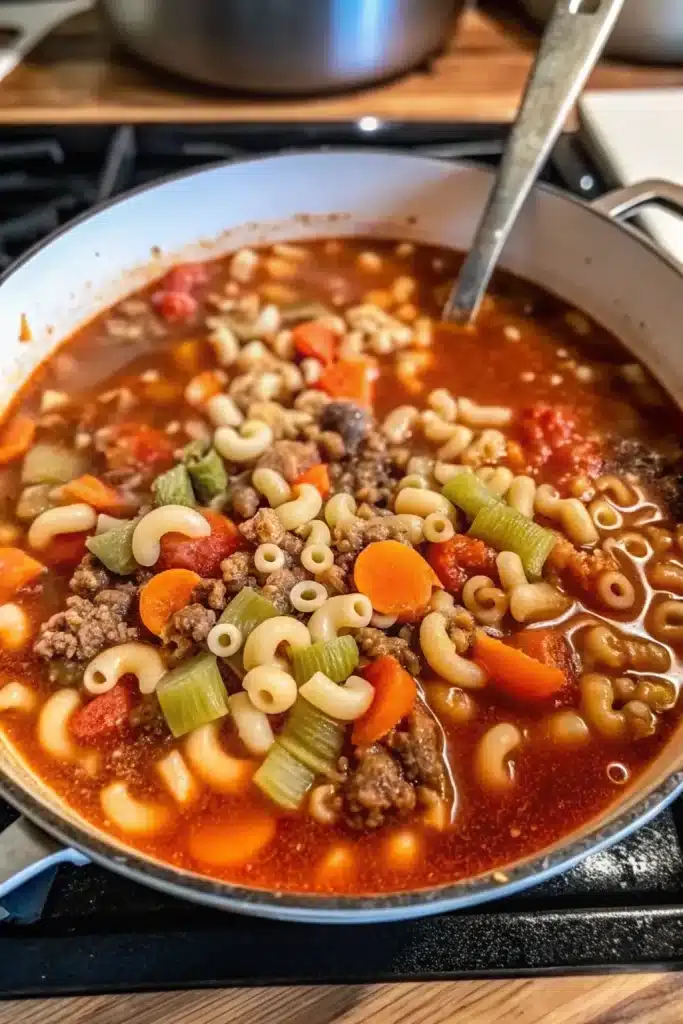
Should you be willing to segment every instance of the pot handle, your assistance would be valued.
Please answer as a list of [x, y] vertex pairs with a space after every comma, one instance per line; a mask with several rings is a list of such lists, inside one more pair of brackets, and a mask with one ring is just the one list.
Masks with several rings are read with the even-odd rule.
[[592, 208], [612, 219], [619, 220], [628, 218], [648, 205], [656, 204], [683, 216], [683, 186], [665, 180], [651, 179], [612, 191], [592, 203]]
[[[65, 847], [32, 824], [26, 818], [20, 817], [0, 834], [0, 920], [10, 918], [26, 922], [39, 916], [58, 865], [68, 862], [78, 867], [90, 863], [85, 855], [76, 850]], [[50, 872], [49, 877], [44, 874]]]
[[0, 81], [13, 70], [38, 42], [62, 22], [74, 15], [82, 13], [92, 8], [94, 0], [64, 0], [60, 2], [18, 3], [0, 3], [0, 26], [9, 32], [8, 42], [0, 44]]

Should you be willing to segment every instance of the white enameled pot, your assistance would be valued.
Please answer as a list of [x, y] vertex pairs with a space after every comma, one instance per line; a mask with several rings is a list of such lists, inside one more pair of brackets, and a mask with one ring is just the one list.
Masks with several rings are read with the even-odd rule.
[[[145, 187], [84, 217], [26, 256], [0, 283], [0, 404], [5, 404], [23, 381], [64, 338], [102, 309], [182, 259], [216, 256], [244, 245], [317, 236], [367, 234], [467, 249], [492, 182], [491, 171], [418, 157], [372, 151], [293, 154], [217, 166]], [[0, 740], [0, 793], [26, 816], [0, 836], [0, 897], [48, 865], [67, 858], [80, 864], [89, 859], [135, 880], [213, 906], [283, 920], [360, 923], [404, 919], [463, 907], [521, 890], [565, 870], [589, 854], [612, 844], [654, 816], [683, 789], [680, 753], [683, 725], [668, 747], [612, 809], [552, 847], [505, 868], [505, 883], [487, 875], [449, 886], [379, 897], [337, 898], [279, 894], [229, 885], [157, 862], [87, 824], [36, 778], [4, 739]], [[583, 309], [615, 333], [649, 367], [679, 404], [683, 403], [683, 352], [679, 339], [683, 317], [683, 280], [679, 267], [658, 251], [637, 231], [614, 220], [657, 198], [683, 211], [683, 189], [657, 182], [625, 191], [592, 207], [543, 186], [534, 189], [504, 253], [503, 266]], [[22, 316], [28, 320], [33, 339], [29, 344], [20, 340]]]

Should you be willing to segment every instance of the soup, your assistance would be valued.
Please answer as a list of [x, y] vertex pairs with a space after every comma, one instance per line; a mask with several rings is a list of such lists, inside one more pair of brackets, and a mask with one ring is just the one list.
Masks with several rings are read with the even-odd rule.
[[177, 266], [154, 286], [117, 304], [61, 346], [19, 393], [0, 434], [0, 720], [7, 736], [34, 770], [86, 819], [149, 855], [180, 867], [252, 887], [292, 892], [360, 894], [421, 888], [497, 870], [560, 839], [610, 806], [661, 751], [677, 725], [683, 636], [683, 565], [677, 412], [646, 373], [597, 324], [521, 282], [500, 275], [474, 329], [439, 324], [439, 309], [460, 257], [432, 247], [355, 238], [245, 250], [211, 263]]

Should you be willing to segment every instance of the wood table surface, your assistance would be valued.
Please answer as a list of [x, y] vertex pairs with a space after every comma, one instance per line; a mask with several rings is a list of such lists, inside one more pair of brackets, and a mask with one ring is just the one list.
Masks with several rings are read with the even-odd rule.
[[484, 980], [429, 984], [415, 983], [363, 986], [263, 988], [91, 997], [0, 1003], [0, 1024], [214, 1024], [447, 1024], [602, 1024], [679, 1024], [683, 1019], [683, 975], [654, 973], [531, 980], [490, 981]]
[[[0, 86], [0, 123], [160, 121], [228, 121], [347, 120], [370, 114], [386, 120], [507, 121], [513, 117], [538, 38], [532, 26], [513, 13], [515, 0], [479, 0], [479, 8], [467, 11], [456, 23], [445, 51], [424, 68], [387, 84], [342, 95], [302, 100], [269, 100], [239, 97], [194, 85], [134, 62], [113, 46], [94, 12], [76, 16], [49, 36]], [[597, 68], [590, 85], [600, 88], [683, 86], [683, 67], [640, 66], [608, 61]]]

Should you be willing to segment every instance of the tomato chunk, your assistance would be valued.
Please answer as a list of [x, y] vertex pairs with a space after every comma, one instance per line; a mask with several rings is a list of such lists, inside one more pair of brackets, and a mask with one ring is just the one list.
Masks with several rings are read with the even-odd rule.
[[111, 446], [107, 449], [107, 461], [110, 468], [118, 468], [131, 465], [152, 470], [158, 472], [172, 465], [174, 461], [174, 444], [171, 438], [161, 430], [145, 424], [131, 422], [121, 424], [114, 429]]
[[172, 268], [162, 280], [161, 289], [168, 292], [190, 292], [194, 289], [206, 283], [208, 279], [208, 271], [205, 265], [200, 263], [186, 263]]
[[120, 681], [108, 692], [96, 697], [77, 711], [71, 718], [69, 728], [76, 741], [85, 745], [94, 745], [121, 732], [128, 725], [128, 716], [134, 705], [133, 688], [124, 680]]
[[87, 531], [73, 534], [62, 534], [55, 536], [46, 549], [40, 552], [41, 559], [49, 566], [64, 568], [77, 565], [87, 552], [86, 545]]
[[540, 402], [522, 411], [520, 422], [520, 433], [529, 468], [534, 469], [545, 469], [546, 475], [560, 486], [572, 476], [584, 475], [592, 477], [600, 473], [603, 463], [600, 443], [595, 439], [586, 437], [580, 432], [575, 411], [567, 406], [553, 406]]
[[155, 566], [156, 571], [178, 568], [190, 569], [202, 576], [218, 578], [220, 574], [220, 563], [230, 555], [244, 546], [244, 540], [232, 521], [221, 515], [210, 510], [200, 510], [211, 526], [213, 532], [207, 537], [192, 539], [176, 533], [166, 534], [161, 541], [161, 554]]
[[183, 322], [191, 320], [197, 312], [198, 306], [197, 300], [186, 291], [159, 291], [152, 294], [152, 302], [164, 320], [168, 322]]
[[430, 543], [427, 552], [427, 560], [444, 587], [451, 593], [459, 593], [466, 581], [474, 575], [496, 575], [496, 552], [482, 541], [463, 534], [457, 534], [445, 543]]

